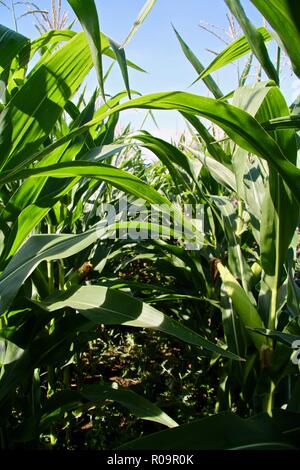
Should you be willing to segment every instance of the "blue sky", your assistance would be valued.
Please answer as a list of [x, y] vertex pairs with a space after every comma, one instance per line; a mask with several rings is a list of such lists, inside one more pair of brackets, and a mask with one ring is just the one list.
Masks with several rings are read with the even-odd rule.
[[[221, 51], [225, 44], [208, 32], [199, 27], [200, 22], [205, 22], [228, 30], [228, 22], [226, 17], [227, 9], [224, 0], [157, 0], [155, 6], [126, 49], [127, 57], [145, 69], [149, 73], [143, 74], [130, 70], [130, 82], [131, 88], [143, 93], [172, 90], [187, 90], [192, 81], [196, 78], [195, 72], [183, 55], [171, 26], [172, 22], [186, 42], [205, 65], [209, 63], [214, 56], [206, 50]], [[143, 5], [145, 0], [95, 0], [99, 11], [101, 30], [118, 42], [122, 42], [126, 36]], [[159, 133], [163, 136], [179, 133], [183, 128], [182, 120], [176, 113], [166, 112], [159, 112], [156, 116], [160, 129]], [[229, 66], [213, 75], [224, 93], [231, 91], [237, 84], [237, 70], [235, 66]], [[113, 94], [123, 88], [122, 82], [119, 70], [115, 67], [106, 86], [106, 91]], [[296, 88], [296, 79], [287, 70], [284, 74], [283, 88], [289, 102], [295, 92], [292, 87]], [[19, 30], [24, 34], [33, 37], [37, 36], [32, 17], [28, 16], [19, 20]], [[254, 9], [249, 0], [242, 0], [243, 5], [254, 23], [258, 26], [262, 26], [262, 16]], [[135, 126], [139, 126], [143, 120], [143, 112], [133, 110], [122, 116], [123, 121], [131, 120]], [[0, 13], [1, 23], [13, 28], [10, 12], [0, 5]], [[207, 95], [207, 89], [199, 82], [187, 91]], [[34, 0], [42, 8], [49, 8], [51, 0]], [[93, 74], [89, 79], [90, 92], [96, 84]], [[70, 21], [74, 17], [67, 5], [67, 1], [63, 1], [64, 8], [69, 11]], [[148, 128], [155, 132], [152, 122], [148, 122]], [[215, 29], [216, 33], [226, 37], [223, 31]], [[18, 7], [18, 16], [22, 11], [22, 7]], [[74, 29], [80, 29], [78, 23]]]

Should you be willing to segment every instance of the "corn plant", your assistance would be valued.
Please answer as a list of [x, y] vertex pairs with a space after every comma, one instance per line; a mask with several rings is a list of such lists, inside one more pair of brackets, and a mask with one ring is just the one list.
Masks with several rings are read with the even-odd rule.
[[[81, 212], [86, 198], [99, 190], [99, 179], [137, 197], [143, 196], [149, 202], [171, 204], [168, 200], [141, 180], [119, 168], [100, 163], [120, 151], [120, 146], [109, 147], [114, 138], [114, 131], [117, 121], [114, 116], [102, 119], [101, 114], [112, 109], [126, 94], [130, 94], [125, 53], [118, 50], [114, 42], [100, 32], [94, 2], [84, 11], [80, 2], [70, 2], [86, 31], [87, 41], [84, 34], [70, 31], [51, 31], [33, 41], [2, 26], [2, 38], [7, 43], [1, 58], [1, 76], [4, 88], [1, 118], [3, 158], [1, 164], [3, 178], [1, 281], [1, 405], [3, 412], [1, 420], [1, 441], [3, 447], [12, 446], [17, 442], [31, 442], [36, 440], [40, 433], [51, 433], [53, 422], [74, 409], [93, 407], [97, 401], [114, 398], [142, 418], [153, 420], [168, 426], [175, 426], [176, 422], [154, 405], [126, 390], [117, 390], [102, 382], [91, 388], [81, 384], [79, 390], [72, 390], [67, 365], [87, 342], [97, 337], [97, 324], [114, 325], [120, 323], [138, 327], [152, 327], [217, 353], [239, 360], [237, 356], [213, 343], [150, 306], [121, 292], [98, 286], [81, 285], [81, 269], [105, 227], [92, 216], [85, 222]], [[127, 90], [105, 102], [99, 109], [95, 110], [96, 93], [82, 110], [71, 101], [93, 64], [97, 71], [100, 91], [105, 99], [102, 63], [102, 52], [119, 62]], [[41, 392], [40, 381], [45, 372], [47, 376], [46, 395]], [[37, 53], [43, 54], [33, 68], [29, 63]], [[96, 124], [87, 131], [84, 126], [93, 119]], [[83, 232], [76, 233], [80, 221]], [[58, 172], [58, 180], [53, 173], [54, 166]], [[69, 264], [62, 260], [74, 257]], [[77, 306], [85, 298], [82, 309]], [[28, 336], [28, 331], [32, 322], [34, 326]], [[35, 90], [34, 99], [30, 90]], [[129, 66], [138, 67], [128, 61]], [[20, 171], [20, 177], [13, 177]]]
[[[85, 33], [75, 33], [69, 30], [51, 31], [32, 41], [2, 26], [0, 32], [6, 48], [0, 51], [0, 70], [3, 90], [1, 108], [1, 275], [0, 280], [1, 314], [0, 434], [2, 447], [37, 446], [41, 435], [47, 434], [55, 443], [55, 425], [75, 413], [99, 408], [104, 400], [116, 400], [138, 417], [173, 428], [149, 435], [122, 446], [127, 449], [154, 448], [170, 449], [259, 448], [297, 448], [299, 420], [299, 369], [290, 348], [299, 338], [299, 289], [294, 277], [299, 214], [298, 101], [289, 108], [279, 88], [278, 67], [274, 66], [265, 44], [272, 37], [266, 28], [254, 28], [238, 0], [226, 1], [245, 34], [220, 53], [207, 68], [203, 65], [176, 31], [181, 48], [214, 97], [209, 98], [183, 92], [163, 92], [134, 98], [129, 83], [128, 68], [138, 66], [127, 60], [124, 49], [101, 32], [94, 1], [68, 0], [83, 28]], [[179, 426], [175, 419], [144, 397], [121, 387], [116, 388], [103, 381], [87, 386], [80, 376], [74, 385], [70, 372], [71, 363], [80, 370], [80, 357], [88, 342], [101, 337], [101, 325], [117, 325], [155, 329], [201, 349], [199, 354], [210, 354], [212, 368], [219, 362], [221, 373], [216, 415]], [[163, 205], [182, 217], [177, 203], [200, 203], [205, 205], [204, 245], [200, 250], [188, 251], [172, 239], [140, 241], [107, 240], [103, 216], [97, 209], [98, 203], [117, 202], [123, 193], [142, 199], [147, 203]], [[193, 135], [192, 146], [182, 140], [177, 147], [143, 132], [116, 137], [115, 131], [119, 113], [129, 108], [177, 110], [185, 117]], [[273, 0], [268, 3], [252, 0], [277, 33], [291, 59], [295, 72], [299, 75], [299, 57], [295, 54], [299, 33], [296, 10], [288, 1]], [[230, 96], [225, 96], [209, 74], [243, 55], [253, 53], [269, 80], [246, 86], [249, 62], [238, 89]], [[134, 282], [114, 280], [113, 263], [128, 263], [124, 257], [152, 259], [161, 275], [174, 279], [173, 287]], [[106, 96], [102, 54], [118, 62], [126, 90], [113, 97]], [[94, 65], [100, 87], [87, 104], [77, 93], [87, 74]], [[155, 153], [161, 163], [147, 168], [136, 160], [136, 149], [140, 145]], [[224, 130], [224, 138], [219, 143], [202, 121], [201, 116]], [[207, 323], [217, 321], [220, 338], [207, 337]], [[98, 263], [96, 282], [86, 282], [90, 266]], [[210, 316], [203, 315], [202, 304], [211, 306]], [[147, 2], [142, 20], [154, 3]], [[95, 107], [98, 93], [102, 96], [102, 105]], [[31, 67], [31, 60], [38, 54], [40, 59]]]

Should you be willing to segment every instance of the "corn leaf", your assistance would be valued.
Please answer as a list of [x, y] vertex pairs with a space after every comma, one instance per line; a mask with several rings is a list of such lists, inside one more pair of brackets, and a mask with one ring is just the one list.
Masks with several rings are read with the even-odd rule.
[[[1, 134], [0, 147], [1, 153], [0, 164], [2, 168], [13, 167], [16, 160], [13, 155], [18, 151], [18, 163], [26, 156], [38, 149], [50, 132], [62, 112], [64, 106], [80, 85], [92, 66], [89, 50], [83, 34], [77, 35], [57, 51], [54, 55], [47, 58], [43, 64], [39, 66], [22, 87], [13, 97], [0, 115], [0, 122]], [[35, 93], [30, 93], [33, 88]]]
[[138, 29], [144, 21], [154, 6], [156, 2], [156, 0], [147, 0], [144, 5], [140, 12], [131, 29], [129, 33], [124, 41], [121, 48], [125, 48], [136, 33]]
[[[244, 290], [239, 283], [226, 267], [223, 266], [221, 262], [218, 262], [217, 267], [221, 277], [224, 286], [224, 290], [231, 299], [234, 307], [244, 327], [260, 328], [264, 327], [262, 320], [258, 312], [252, 303]], [[256, 348], [260, 351], [261, 347], [265, 344], [265, 341], [250, 331], [249, 334]]]
[[16, 32], [9, 29], [2, 25], [0, 25], [0, 72], [6, 69], [10, 64], [13, 59], [18, 55], [25, 45], [29, 43], [29, 39], [22, 35]]
[[247, 17], [241, 4], [239, 0], [225, 0], [226, 3], [235, 17], [236, 17], [250, 45], [253, 52], [263, 68], [268, 77], [273, 80], [278, 84], [279, 82], [279, 78], [276, 70], [269, 56], [265, 43], [264, 39], [260, 32], [256, 29]]
[[[245, 35], [235, 40], [221, 52], [217, 56], [200, 74], [196, 81], [203, 79], [213, 72], [239, 59], [245, 55], [251, 52], [251, 47]], [[271, 35], [266, 28], [261, 27], [256, 30], [262, 37], [265, 42], [272, 39]]]
[[300, 345], [300, 336], [294, 335], [287, 333], [279, 331], [273, 330], [256, 328], [252, 328], [251, 331], [255, 332], [263, 336], [273, 338], [271, 339], [276, 339], [276, 340], [288, 345], [293, 348], [293, 343], [296, 342]]
[[86, 34], [87, 38], [89, 44], [94, 65], [97, 75], [99, 83], [102, 96], [105, 101], [104, 83], [103, 76], [102, 56], [101, 37], [97, 9], [95, 5], [94, 0], [85, 0], [84, 2], [81, 0], [68, 0], [68, 2], [74, 11], [80, 22]]
[[111, 39], [110, 40], [110, 45], [114, 53], [122, 74], [124, 82], [128, 95], [129, 99], [131, 99], [131, 95], [129, 82], [129, 78], [126, 60], [126, 56], [125, 53], [124, 48], [120, 47], [116, 42]]
[[272, 420], [268, 415], [262, 415], [258, 417], [243, 419], [232, 413], [222, 413], [217, 415], [208, 417], [186, 424], [180, 426], [171, 430], [164, 430], [138, 439], [123, 445], [118, 449], [123, 450], [164, 450], [180, 450], [183, 448], [186, 450], [234, 450], [291, 449], [295, 448], [285, 435], [285, 431], [289, 432], [298, 425], [299, 414], [293, 414], [293, 424], [289, 426], [279, 425], [276, 419]]
[[288, 156], [285, 156], [279, 146], [254, 118], [247, 113], [229, 104], [209, 98], [201, 97], [191, 94], [183, 92], [163, 92], [144, 96], [116, 106], [80, 128], [72, 131], [66, 136], [60, 139], [47, 148], [33, 155], [20, 165], [15, 167], [14, 171], [3, 173], [0, 177], [0, 183], [13, 179], [13, 175], [17, 173], [19, 169], [30, 162], [41, 158], [51, 150], [58, 147], [77, 135], [81, 134], [98, 123], [113, 113], [132, 108], [157, 109], [163, 109], [165, 110], [176, 109], [182, 112], [198, 115], [209, 119], [222, 127], [232, 140], [246, 150], [267, 160], [282, 177], [287, 185], [293, 193], [296, 200], [300, 205], [300, 188], [299, 184], [300, 170], [293, 164], [289, 161]]
[[119, 403], [130, 411], [139, 418], [156, 422], [171, 428], [177, 426], [176, 422], [158, 407], [140, 395], [123, 387], [103, 382], [86, 386], [80, 391], [64, 391], [54, 394], [46, 403], [43, 409], [43, 413], [41, 417], [41, 425], [45, 430], [56, 421], [63, 418], [65, 412], [69, 412], [73, 410], [79, 410], [88, 404], [91, 406], [102, 402], [106, 400], [111, 400]]
[[[189, 47], [184, 41], [178, 32], [173, 25], [173, 28], [179, 42], [183, 52], [185, 56], [193, 66], [197, 73], [201, 75], [205, 68]], [[206, 75], [203, 79], [204, 83], [211, 92], [216, 99], [222, 98], [223, 94], [218, 86], [211, 76]]]
[[284, 47], [291, 60], [293, 67], [295, 73], [300, 77], [300, 60], [298, 52], [300, 48], [300, 32], [299, 9], [299, 2], [296, 0], [270, 0], [267, 2], [263, 0], [251, 0], [254, 5], [256, 6], [279, 36]]
[[217, 346], [178, 322], [170, 318], [151, 306], [143, 302], [120, 291], [110, 289], [100, 286], [82, 286], [63, 293], [61, 293], [38, 304], [40, 306], [51, 312], [68, 307], [73, 309], [79, 312], [89, 320], [97, 324], [102, 324], [113, 325], [120, 324], [142, 328], [153, 328], [186, 342], [206, 349], [210, 351], [231, 359], [240, 360], [239, 357]]

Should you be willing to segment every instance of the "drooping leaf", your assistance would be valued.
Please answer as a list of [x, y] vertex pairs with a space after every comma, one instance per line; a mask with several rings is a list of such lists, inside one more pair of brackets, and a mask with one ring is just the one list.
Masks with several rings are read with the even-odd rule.
[[[220, 53], [217, 56], [200, 74], [196, 81], [203, 79], [208, 75], [217, 70], [239, 59], [245, 55], [251, 52], [251, 46], [247, 40], [246, 36], [242, 36], [235, 40]], [[265, 42], [271, 40], [272, 38], [271, 34], [263, 27], [257, 29], [257, 31], [262, 37]]]
[[270, 0], [267, 2], [263, 0], [251, 0], [254, 5], [256, 6], [279, 36], [281, 41], [291, 60], [293, 67], [295, 73], [300, 77], [300, 60], [298, 52], [300, 48], [300, 32], [299, 9], [299, 4], [297, 0]]
[[32, 176], [40, 177], [41, 176], [47, 176], [55, 178], [84, 177], [95, 178], [99, 178], [112, 184], [119, 188], [153, 203], [170, 205], [169, 201], [148, 185], [145, 182], [125, 171], [108, 165], [79, 160], [77, 161], [66, 163], [61, 163], [51, 166], [25, 170], [19, 173], [19, 177], [23, 179]]
[[100, 403], [106, 400], [110, 400], [118, 402], [123, 406], [128, 409], [136, 416], [142, 419], [153, 421], [164, 425], [170, 428], [177, 426], [177, 423], [168, 415], [159, 408], [140, 395], [130, 390], [104, 382], [86, 386], [80, 391], [63, 391], [54, 395], [45, 405], [41, 419], [42, 428], [46, 429], [51, 424], [59, 419], [63, 419], [65, 411], [79, 410], [84, 404], [89, 403], [91, 405]]
[[298, 446], [289, 441], [286, 436], [285, 431], [291, 430], [300, 416], [294, 413], [292, 425], [279, 428], [276, 420], [273, 421], [269, 416], [263, 415], [247, 419], [243, 419], [231, 413], [222, 413], [217, 415], [201, 419], [178, 427], [171, 430], [167, 430], [152, 434], [133, 441], [121, 446], [119, 450], [180, 450], [184, 448], [186, 450], [230, 450], [296, 449]]
[[264, 336], [272, 338], [277, 340], [292, 347], [293, 347], [293, 343], [295, 343], [295, 341], [300, 348], [300, 336], [294, 335], [287, 333], [279, 331], [260, 328], [252, 328], [251, 331], [255, 332]]
[[131, 99], [131, 94], [129, 82], [129, 78], [126, 60], [126, 57], [124, 48], [120, 47], [121, 46], [114, 41], [114, 40], [110, 39], [110, 45], [114, 53], [122, 74], [124, 82], [128, 95], [129, 99]]
[[[119, 105], [115, 107], [79, 129], [73, 131], [50, 146], [47, 150], [43, 150], [30, 157], [26, 163], [42, 158], [48, 151], [61, 145], [66, 141], [85, 131], [90, 127], [94, 126], [108, 116], [119, 111], [132, 108], [159, 109], [166, 109], [164, 110], [176, 109], [182, 112], [200, 115], [211, 120], [222, 127], [225, 132], [239, 145], [246, 150], [267, 160], [282, 177], [287, 185], [293, 193], [296, 200], [300, 205], [300, 188], [298, 182], [300, 171], [296, 166], [289, 161], [277, 144], [255, 119], [247, 113], [229, 104], [209, 98], [200, 97], [192, 94], [181, 92], [166, 92], [143, 96]], [[10, 175], [4, 174], [0, 178], [0, 182], [2, 183], [12, 178], [14, 173], [18, 172], [21, 167], [16, 167]]]
[[239, 360], [240, 358], [228, 351], [224, 350], [183, 325], [165, 315], [151, 306], [143, 302], [120, 291], [109, 289], [104, 286], [83, 286], [54, 296], [39, 304], [51, 312], [68, 307], [75, 309], [89, 320], [98, 324], [104, 324], [113, 325], [120, 324], [137, 327], [148, 328], [153, 328], [175, 337], [186, 342], [206, 349], [229, 358]]
[[94, 227], [87, 232], [75, 235], [35, 235], [28, 239], [12, 259], [0, 277], [0, 301], [1, 305], [0, 310], [1, 315], [8, 308], [22, 285], [27, 278], [41, 261], [46, 260], [50, 260], [59, 258], [63, 259], [74, 254], [95, 242], [104, 229], [101, 225]]
[[229, 188], [228, 189], [236, 192], [236, 184], [234, 175], [232, 171], [224, 165], [220, 163], [216, 160], [199, 152], [188, 146], [185, 146], [189, 151], [195, 155], [208, 170], [213, 177], [217, 181], [225, 187]]
[[191, 114], [186, 113], [182, 113], [183, 117], [194, 127], [199, 134], [201, 140], [205, 143], [207, 150], [212, 157], [217, 161], [223, 164], [231, 169], [231, 162], [226, 153], [220, 144], [216, 140], [206, 127], [200, 120], [199, 118]]

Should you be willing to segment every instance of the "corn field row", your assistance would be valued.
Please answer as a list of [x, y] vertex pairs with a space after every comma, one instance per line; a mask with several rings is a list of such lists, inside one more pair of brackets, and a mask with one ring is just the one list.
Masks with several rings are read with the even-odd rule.
[[[52, 2], [52, 13], [25, 1], [26, 13], [34, 16], [39, 35], [33, 40], [0, 24], [0, 449], [197, 449], [300, 449], [300, 234], [299, 215], [300, 193], [300, 100], [289, 105], [281, 90], [282, 60], [289, 61], [294, 72], [300, 79], [300, 16], [296, 0], [250, 0], [265, 20], [265, 27], [252, 24], [239, 0], [224, 0], [229, 10], [232, 29], [237, 23], [239, 34], [207, 65], [203, 64], [174, 27], [174, 49], [178, 48], [195, 71], [195, 81], [203, 81], [210, 97], [181, 91], [157, 92], [140, 96], [130, 88], [130, 70], [144, 71], [126, 56], [126, 47], [157, 3], [148, 0], [122, 45], [103, 34], [94, 0], [67, 0], [83, 32], [75, 32], [60, 2]], [[175, 144], [159, 138], [142, 129], [133, 133], [130, 124], [118, 128], [123, 110], [142, 109], [153, 117], [156, 110], [179, 112], [189, 129]], [[222, 93], [222, 79], [217, 84], [212, 74], [246, 56], [245, 67], [240, 73], [238, 87], [229, 94]], [[112, 63], [118, 70], [124, 86], [115, 96], [106, 94]], [[96, 72], [98, 85], [89, 99], [83, 86], [91, 69]], [[16, 2], [0, 2], [2, 7], [12, 8]], [[276, 44], [275, 58], [267, 45]], [[144, 152], [153, 154], [151, 161], [145, 161]]]

